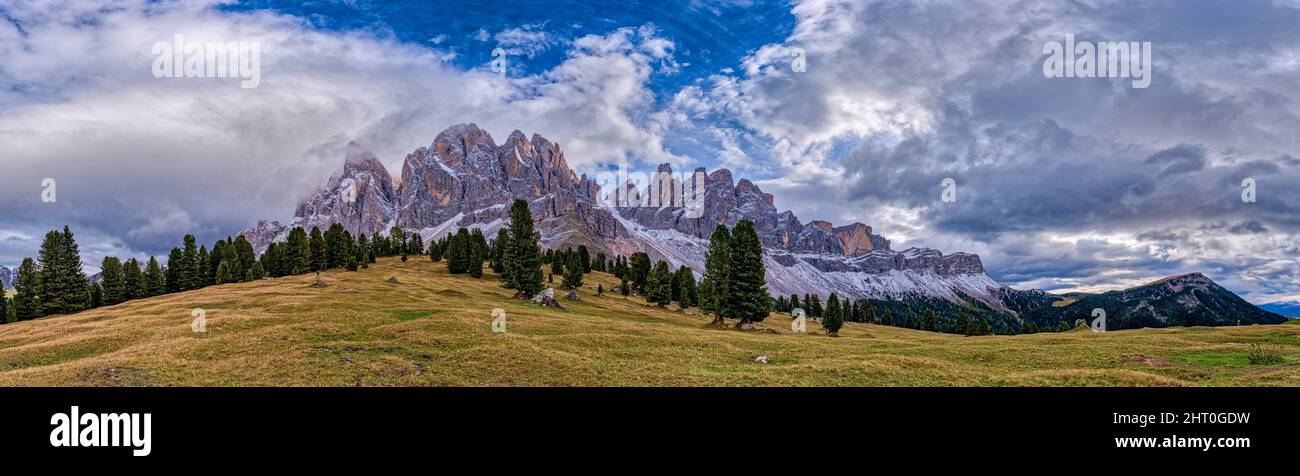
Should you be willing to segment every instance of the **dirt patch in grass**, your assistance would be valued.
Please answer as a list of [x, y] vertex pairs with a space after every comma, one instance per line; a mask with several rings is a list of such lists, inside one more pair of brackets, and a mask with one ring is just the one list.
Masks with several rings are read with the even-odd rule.
[[1120, 361], [1127, 364], [1139, 364], [1151, 367], [1163, 368], [1173, 366], [1170, 362], [1141, 355], [1131, 355], [1122, 357]]

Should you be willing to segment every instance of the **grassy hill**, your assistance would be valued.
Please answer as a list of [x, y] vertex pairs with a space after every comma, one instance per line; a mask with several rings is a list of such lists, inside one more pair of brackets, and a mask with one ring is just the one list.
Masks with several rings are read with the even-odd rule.
[[[422, 258], [405, 263], [390, 258], [359, 272], [323, 272], [327, 287], [312, 288], [313, 275], [213, 287], [132, 302], [71, 315], [0, 325], [0, 385], [189, 386], [406, 386], [429, 385], [513, 386], [904, 385], [1300, 385], [1300, 325], [1178, 328], [1008, 336], [966, 337], [863, 324], [847, 323], [839, 338], [825, 337], [816, 323], [809, 323], [807, 334], [790, 334], [788, 318], [774, 314], [760, 326], [772, 331], [746, 332], [708, 327], [709, 319], [693, 311], [648, 307], [642, 299], [610, 295], [594, 297], [595, 284], [615, 285], [611, 274], [588, 274], [583, 303], [562, 302], [569, 310], [544, 309], [511, 299], [489, 272], [482, 280], [447, 274], [445, 265]], [[1250, 344], [1264, 344], [1279, 351], [1284, 361], [1270, 365], [1249, 365]], [[508, 313], [508, 333], [490, 332], [491, 309], [502, 308]], [[206, 309], [207, 333], [190, 331], [192, 309]], [[756, 353], [770, 357], [770, 364], [753, 362]]]

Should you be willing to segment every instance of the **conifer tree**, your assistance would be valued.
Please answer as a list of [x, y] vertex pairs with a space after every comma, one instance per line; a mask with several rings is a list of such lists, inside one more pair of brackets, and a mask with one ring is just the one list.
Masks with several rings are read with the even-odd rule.
[[790, 299], [790, 310], [792, 313], [795, 308], [801, 308], [799, 298], [797, 294], [791, 294]]
[[591, 272], [591, 257], [588, 248], [584, 245], [579, 245], [577, 249], [577, 253], [579, 257], [579, 263], [581, 266], [582, 273], [587, 274]]
[[671, 286], [672, 274], [666, 261], [659, 261], [654, 266], [647, 283], [646, 293], [648, 301], [660, 307], [664, 307], [671, 302]]
[[892, 310], [887, 308], [881, 317], [881, 325], [892, 326], [893, 322]]
[[646, 289], [650, 276], [652, 265], [648, 255], [643, 252], [636, 252], [632, 256], [629, 262], [629, 277], [634, 291], [640, 293], [647, 293]]
[[748, 220], [741, 220], [732, 231], [730, 246], [730, 260], [727, 273], [726, 285], [727, 289], [726, 304], [726, 312], [741, 320], [740, 324], [763, 320], [770, 312], [770, 297], [766, 284], [762, 245], [755, 230], [753, 222]]
[[620, 285], [620, 294], [625, 297], [630, 295], [630, 285], [627, 277], [622, 277]]
[[0, 324], [8, 323], [8, 314], [10, 306], [4, 283], [0, 281]]
[[156, 258], [151, 256], [146, 266], [145, 274], [146, 288], [146, 295], [150, 297], [164, 294], [166, 289], [166, 282], [164, 273]]
[[173, 247], [169, 254], [166, 269], [164, 272], [165, 278], [165, 289], [166, 293], [172, 293], [182, 291], [182, 286], [183, 252], [178, 248]]
[[[485, 243], [481, 244], [477, 241], [483, 237], [480, 232], [476, 238], [472, 232], [468, 238], [469, 244], [469, 255], [467, 263], [469, 273], [471, 277], [478, 278], [482, 278], [483, 274], [483, 264], [487, 251]], [[477, 228], [474, 232], [478, 232]]]
[[[509, 247], [510, 237], [508, 228], [504, 227], [499, 230], [496, 238], [492, 243], [492, 255], [490, 260], [493, 271], [499, 274], [505, 273], [504, 258], [506, 250]], [[502, 280], [507, 282], [508, 278], [503, 277]]]
[[98, 308], [104, 306], [103, 295], [103, 289], [100, 283], [92, 283], [89, 288], [89, 296], [87, 305], [89, 309]]
[[928, 331], [936, 331], [936, 317], [935, 313], [933, 309], [926, 309], [923, 319], [921, 329]]
[[837, 293], [831, 293], [828, 299], [826, 308], [821, 321], [822, 326], [827, 332], [829, 336], [838, 337], [838, 331], [842, 328], [844, 321], [844, 313], [839, 299]]
[[534, 229], [531, 212], [525, 200], [514, 200], [511, 208], [510, 241], [503, 259], [506, 273], [502, 276], [510, 279], [506, 283], [507, 288], [514, 289], [523, 297], [531, 297], [542, 290], [543, 286], [542, 280], [541, 257], [538, 234]]
[[123, 265], [118, 258], [110, 256], [104, 258], [101, 263], [101, 284], [104, 289], [104, 301], [105, 305], [114, 305], [127, 301], [129, 297]]
[[285, 254], [285, 261], [288, 268], [285, 270], [288, 275], [295, 275], [306, 274], [312, 270], [312, 260], [311, 255], [310, 240], [305, 230], [301, 227], [296, 227], [290, 231], [286, 241]]
[[[71, 303], [67, 302], [69, 296], [65, 287], [69, 282], [64, 276], [66, 269], [64, 265], [65, 251], [62, 234], [56, 231], [50, 231], [46, 235], [41, 245], [38, 257], [39, 278], [41, 285], [41, 291], [40, 295], [43, 311], [48, 314], [61, 314], [76, 311], [70, 311]], [[84, 300], [84, 293], [82, 299], [77, 299], [78, 303]]]
[[223, 259], [218, 266], [218, 270], [215, 284], [219, 285], [233, 282], [236, 281], [232, 272], [230, 263]]
[[137, 260], [132, 258], [123, 263], [123, 279], [125, 286], [125, 295], [127, 300], [139, 299], [147, 297], [147, 287], [145, 282], [144, 275]]
[[550, 274], [564, 276], [565, 261], [562, 253], [555, 253], [552, 258]]
[[183, 246], [180, 275], [180, 290], [183, 291], [198, 289], [202, 281], [200, 277], [198, 247], [195, 236], [186, 234], [183, 240]]
[[310, 260], [311, 266], [310, 271], [314, 272], [326, 270], [326, 243], [323, 235], [317, 226], [312, 228], [309, 239], [310, 249]]
[[580, 288], [583, 284], [583, 270], [581, 253], [569, 253], [568, 262], [564, 269], [562, 284], [563, 288], [574, 290]]
[[693, 271], [684, 265], [677, 270], [675, 278], [675, 283], [678, 289], [678, 296], [676, 300], [683, 309], [696, 305], [695, 300], [698, 297], [697, 292], [697, 286]]
[[705, 260], [703, 278], [700, 285], [700, 307], [702, 312], [715, 315], [715, 323], [722, 324], [726, 317], [734, 317], [724, 308], [730, 297], [730, 285], [728, 273], [731, 257], [731, 234], [726, 226], [719, 224], [715, 228], [710, 237], [709, 247]]
[[250, 278], [253, 280], [260, 280], [267, 276], [266, 275], [265, 269], [261, 263], [255, 261], [250, 268]]
[[44, 316], [44, 311], [41, 295], [42, 291], [41, 287], [40, 272], [36, 265], [35, 261], [30, 258], [24, 258], [18, 270], [14, 283], [16, 293], [14, 299], [15, 317], [17, 321], [33, 319]]

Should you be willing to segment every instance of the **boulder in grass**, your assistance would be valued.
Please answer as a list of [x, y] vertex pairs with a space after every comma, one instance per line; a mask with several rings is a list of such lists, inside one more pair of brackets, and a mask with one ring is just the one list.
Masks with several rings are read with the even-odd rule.
[[398, 279], [394, 276], [390, 276], [387, 280], [388, 283], [393, 284], [397, 284], [399, 283]]
[[566, 299], [572, 301], [576, 301], [580, 302], [581, 298], [579, 294], [575, 290], [571, 290], [566, 294]]
[[554, 289], [552, 288], [548, 288], [533, 297], [530, 301], [534, 304], [547, 307], [551, 307], [559, 309], [565, 309], [555, 298]]

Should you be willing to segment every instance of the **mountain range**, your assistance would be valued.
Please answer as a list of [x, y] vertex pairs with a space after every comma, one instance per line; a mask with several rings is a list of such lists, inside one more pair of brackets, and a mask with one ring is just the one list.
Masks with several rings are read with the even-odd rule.
[[[1082, 306], [1116, 306], [1108, 322], [1110, 328], [1198, 324], [1281, 322], [1282, 317], [1257, 308], [1200, 275], [1175, 277], [1156, 288], [1144, 287], [1077, 300], [1037, 290], [1022, 291], [1006, 287], [989, 277], [976, 254], [920, 248], [892, 249], [890, 241], [862, 222], [838, 226], [820, 219], [804, 223], [791, 211], [777, 211], [774, 197], [746, 179], [735, 180], [729, 170], [695, 169], [690, 177], [700, 177], [696, 206], [649, 206], [659, 188], [620, 184], [605, 191], [595, 178], [576, 174], [568, 165], [561, 146], [542, 137], [513, 131], [501, 145], [475, 124], [460, 124], [439, 133], [431, 144], [406, 155], [399, 179], [395, 179], [376, 156], [355, 143], [349, 143], [341, 172], [297, 206], [290, 224], [264, 220], [242, 233], [260, 254], [271, 241], [283, 241], [294, 226], [325, 228], [336, 222], [355, 235], [385, 233], [394, 226], [419, 234], [426, 244], [462, 227], [479, 228], [490, 238], [508, 222], [508, 204], [515, 199], [527, 199], [545, 248], [588, 246], [592, 254], [625, 255], [644, 250], [653, 259], [702, 271], [710, 233], [718, 223], [731, 226], [744, 219], [753, 220], [764, 247], [769, 291], [774, 294], [838, 294], [851, 298], [935, 306], [955, 306], [1011, 324], [1037, 320], [1045, 324], [1088, 314]], [[672, 205], [685, 184], [674, 178], [663, 203]], [[632, 203], [608, 200], [620, 185]], [[655, 171], [672, 178], [673, 168], [665, 163]], [[1226, 313], [1242, 313], [1235, 319]]]

